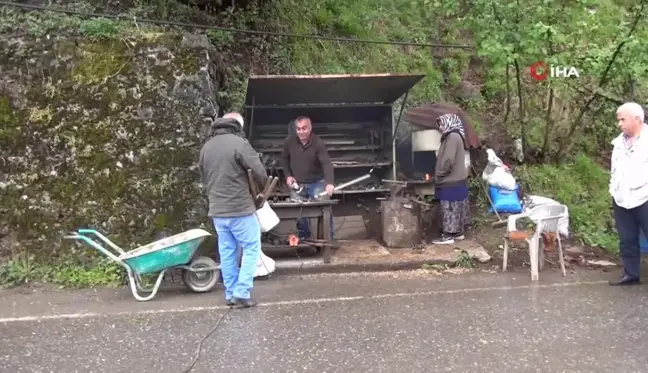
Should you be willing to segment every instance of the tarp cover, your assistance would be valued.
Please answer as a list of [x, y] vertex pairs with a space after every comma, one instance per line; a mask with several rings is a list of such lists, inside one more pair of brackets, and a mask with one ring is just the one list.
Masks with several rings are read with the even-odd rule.
[[421, 74], [347, 74], [343, 75], [299, 75], [249, 76], [246, 97], [246, 106], [261, 105], [275, 106], [325, 104], [373, 103], [390, 104], [402, 96], [421, 80], [425, 76]]
[[480, 141], [475, 131], [471, 120], [464, 110], [457, 105], [452, 103], [430, 103], [406, 111], [403, 116], [403, 120], [409, 124], [412, 131], [418, 131], [432, 129], [438, 129], [436, 119], [445, 114], [456, 114], [463, 122], [468, 144], [470, 148], [476, 148], [480, 147]]

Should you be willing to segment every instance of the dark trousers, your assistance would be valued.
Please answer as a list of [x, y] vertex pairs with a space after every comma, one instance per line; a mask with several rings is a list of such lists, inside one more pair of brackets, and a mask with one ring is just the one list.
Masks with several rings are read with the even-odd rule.
[[[304, 187], [300, 195], [302, 198], [313, 199], [319, 194], [325, 191], [326, 184], [324, 180], [320, 180], [312, 183], [299, 183]], [[301, 239], [306, 239], [317, 238], [313, 237], [310, 225], [310, 218], [302, 218], [297, 221], [297, 227], [300, 240]], [[331, 239], [334, 239], [334, 232], [333, 215], [331, 215], [330, 221], [330, 225]]]
[[641, 255], [640, 250], [640, 230], [648, 235], [648, 201], [642, 205], [631, 209], [620, 208], [615, 202], [613, 206], [616, 224], [616, 228], [619, 234], [620, 244], [620, 254], [624, 267], [625, 275], [632, 278], [640, 278]]

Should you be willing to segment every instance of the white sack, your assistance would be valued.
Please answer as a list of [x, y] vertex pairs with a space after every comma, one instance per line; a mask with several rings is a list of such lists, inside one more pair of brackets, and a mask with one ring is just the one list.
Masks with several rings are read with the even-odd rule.
[[261, 254], [256, 266], [255, 277], [267, 276], [276, 271], [276, 267], [275, 261], [271, 258], [267, 256], [261, 251]]
[[482, 174], [482, 178], [491, 186], [492, 186], [508, 190], [515, 190], [516, 184], [516, 180], [501, 160], [492, 149], [487, 149], [488, 159], [488, 163]]

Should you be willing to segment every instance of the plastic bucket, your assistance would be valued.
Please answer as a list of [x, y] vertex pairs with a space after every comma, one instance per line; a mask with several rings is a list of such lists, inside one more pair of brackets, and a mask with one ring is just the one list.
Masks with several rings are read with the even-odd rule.
[[648, 254], [648, 240], [643, 232], [644, 231], [640, 231], [640, 250], [642, 254]]
[[268, 232], [274, 228], [279, 224], [280, 220], [278, 216], [270, 206], [266, 200], [261, 208], [256, 211], [256, 215], [260, 224], [263, 233]]

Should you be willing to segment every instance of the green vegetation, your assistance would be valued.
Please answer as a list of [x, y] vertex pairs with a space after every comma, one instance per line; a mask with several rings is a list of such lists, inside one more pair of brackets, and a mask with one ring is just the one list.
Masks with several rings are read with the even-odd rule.
[[[646, 64], [648, 53], [641, 45], [648, 35], [645, 5], [631, 5], [609, 0], [599, 1], [580, 0], [571, 2], [559, 1], [503, 1], [495, 7], [491, 1], [480, 0], [473, 3], [469, 14], [461, 17], [474, 33], [479, 55], [485, 58], [487, 69], [486, 88], [489, 102], [501, 102], [500, 109], [503, 113], [502, 128], [511, 136], [520, 137], [527, 155], [534, 154], [544, 161], [561, 162], [580, 152], [598, 155], [598, 147], [607, 148], [614, 130], [614, 107], [625, 100], [633, 99], [643, 103], [648, 97], [648, 68]], [[539, 60], [551, 65], [577, 68], [580, 77], [563, 78], [557, 77], [538, 82], [530, 79], [529, 67]], [[460, 15], [462, 7], [460, 3], [447, 3], [446, 16]]]
[[[306, 0], [281, 0], [276, 2], [277, 12], [283, 21], [292, 26], [289, 31], [300, 34], [318, 34], [352, 38], [423, 42], [436, 39], [441, 39], [446, 42], [457, 42], [451, 36], [443, 37], [440, 31], [429, 22], [436, 19], [434, 7], [421, 7], [417, 1], [385, 1], [377, 3], [370, 0], [359, 0], [351, 2], [332, 0], [313, 2]], [[345, 43], [332, 41], [293, 39], [287, 53], [293, 73], [298, 74], [385, 73], [423, 73], [427, 76], [410, 94], [411, 106], [442, 98], [443, 73], [441, 64], [436, 62], [431, 48], [409, 47], [392, 45]], [[457, 69], [452, 72], [454, 81], [458, 83], [461, 73], [467, 69], [469, 56], [468, 52], [454, 52], [450, 59], [461, 60], [456, 63]]]
[[474, 258], [466, 251], [462, 249], [459, 253], [459, 254], [455, 263], [454, 266], [458, 268], [474, 268], [476, 267], [476, 263]]
[[27, 284], [35, 282], [49, 282], [64, 287], [83, 287], [101, 285], [118, 285], [123, 283], [125, 271], [120, 266], [105, 258], [94, 259], [85, 264], [79, 263], [78, 257], [65, 260], [59, 259], [49, 264], [36, 258], [34, 254], [29, 254], [25, 252], [21, 252], [0, 265], [0, 285], [14, 285]]
[[[106, 224], [120, 242], [146, 243], [154, 229], [180, 229], [195, 224], [193, 176], [184, 172], [191, 166], [195, 151], [183, 142], [145, 149], [153, 137], [167, 136], [179, 142], [199, 136], [195, 133], [176, 135], [176, 123], [167, 127], [162, 119], [179, 115], [184, 123], [191, 123], [195, 102], [178, 102], [159, 108], [166, 115], [149, 120], [134, 119], [139, 104], [155, 108], [161, 94], [177, 80], [171, 70], [198, 74], [203, 54], [184, 51], [171, 60], [150, 61], [136, 49], [163, 44], [171, 50], [180, 49], [177, 38], [165, 38], [160, 27], [143, 24], [137, 19], [150, 18], [280, 32], [306, 33], [353, 38], [474, 45], [476, 50], [467, 50], [356, 43], [227, 33], [213, 30], [205, 32], [218, 54], [218, 105], [225, 110], [241, 108], [248, 74], [423, 73], [427, 76], [409, 95], [407, 106], [442, 100], [459, 102], [477, 122], [482, 137], [503, 157], [515, 138], [522, 141], [526, 157], [525, 165], [517, 168], [516, 175], [530, 193], [551, 197], [569, 205], [571, 229], [583, 243], [616, 250], [607, 186], [606, 155], [614, 132], [614, 108], [624, 100], [648, 101], [648, 51], [642, 41], [648, 40], [646, 10], [635, 3], [611, 0], [519, 0], [489, 1], [387, 0], [378, 2], [369, 0], [275, 0], [241, 9], [219, 9], [220, 3], [205, 11], [174, 0], [136, 0], [131, 8], [120, 10], [129, 20], [89, 19], [49, 12], [26, 12], [8, 7], [0, 8], [0, 35], [26, 35], [37, 40], [28, 49], [4, 45], [12, 54], [0, 54], [0, 65], [20, 65], [52, 48], [64, 63], [47, 67], [45, 73], [36, 70], [24, 93], [31, 105], [15, 111], [11, 106], [17, 92], [0, 92], [0, 158], [8, 148], [24, 149], [33, 142], [24, 129], [38, 129], [39, 136], [74, 152], [74, 167], [61, 179], [40, 173], [48, 167], [27, 163], [11, 170], [23, 182], [37, 182], [26, 202], [16, 207], [24, 192], [10, 188], [2, 197], [3, 207], [16, 212], [9, 230], [20, 228], [22, 247], [0, 253], [9, 259], [0, 265], [0, 282], [13, 284], [41, 280], [75, 286], [121, 282], [121, 269], [101, 259], [88, 260], [53, 237], [69, 227]], [[529, 68], [535, 61], [578, 68], [579, 78], [550, 78], [540, 83], [529, 78]], [[102, 13], [102, 2], [81, 0], [65, 4], [65, 8]], [[136, 165], [126, 162], [121, 157], [134, 147], [147, 150]], [[51, 209], [27, 209], [39, 199], [51, 199]], [[76, 201], [93, 201], [97, 205], [70, 207]], [[58, 109], [51, 101], [62, 102], [67, 111]], [[48, 159], [48, 153], [35, 155], [37, 160]], [[118, 133], [129, 140], [112, 141]], [[91, 177], [86, 186], [79, 180]]]
[[589, 157], [581, 155], [572, 162], [559, 165], [542, 165], [521, 167], [516, 173], [528, 194], [540, 195], [552, 198], [569, 206], [570, 228], [578, 239], [588, 245], [602, 247], [614, 251], [618, 250], [618, 240], [616, 235], [611, 229], [613, 219], [611, 205], [611, 198], [608, 193], [609, 173], [602, 168]]

